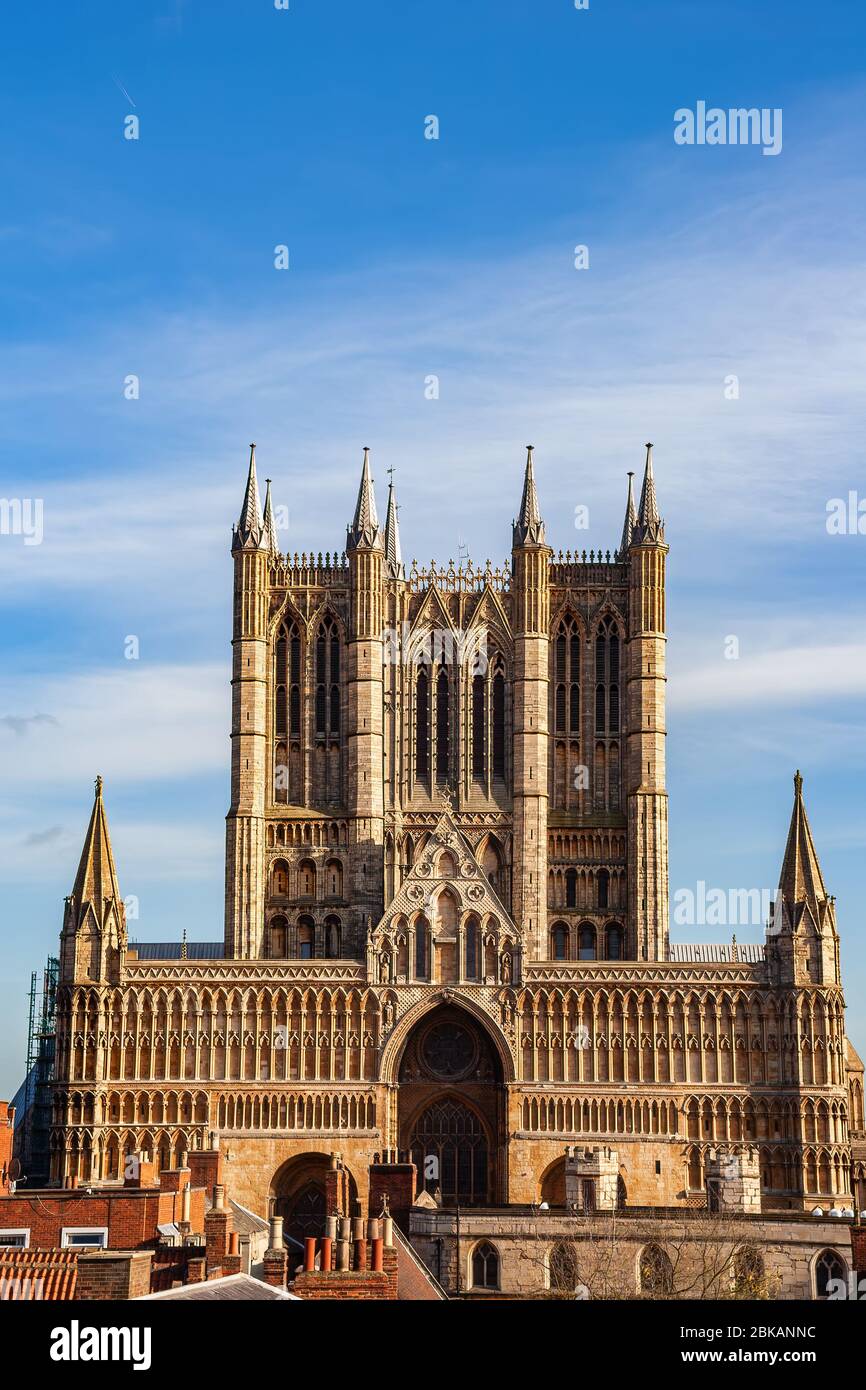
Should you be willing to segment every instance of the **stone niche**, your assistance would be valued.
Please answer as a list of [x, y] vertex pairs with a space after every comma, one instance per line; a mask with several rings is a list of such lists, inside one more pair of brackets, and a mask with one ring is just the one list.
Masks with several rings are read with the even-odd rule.
[[708, 1210], [731, 1213], [761, 1213], [759, 1154], [754, 1146], [734, 1146], [711, 1151], [705, 1162], [705, 1169]]
[[583, 1147], [567, 1146], [565, 1161], [565, 1193], [567, 1206], [586, 1212], [598, 1211], [614, 1211], [617, 1206], [619, 1163], [617, 1150], [604, 1146]]

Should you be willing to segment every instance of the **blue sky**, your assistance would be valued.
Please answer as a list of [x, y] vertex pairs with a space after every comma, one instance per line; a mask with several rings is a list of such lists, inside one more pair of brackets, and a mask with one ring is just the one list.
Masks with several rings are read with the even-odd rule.
[[[549, 0], [383, 4], [292, 0], [286, 13], [266, 1], [113, 5], [91, 0], [8, 14], [0, 63], [0, 324], [0, 496], [44, 499], [43, 544], [0, 534], [0, 857], [2, 880], [0, 1095], [12, 1094], [23, 1071], [28, 975], [56, 945], [64, 894], [71, 889], [97, 771], [103, 774], [122, 889], [139, 897], [141, 938], [221, 936], [223, 818], [228, 802], [230, 526], [239, 509], [249, 439], [289, 516], [288, 550], [341, 548], [365, 443], [371, 445], [381, 507], [388, 466], [397, 470], [404, 554], [447, 561], [464, 541], [475, 559], [506, 557], [527, 440], [535, 443], [537, 479], [552, 545], [613, 548], [621, 531], [626, 469], [639, 467], [651, 437], [669, 544], [669, 773], [672, 888], [775, 886], [798, 765], [829, 889], [837, 894], [851, 1036], [866, 1047], [863, 900], [866, 750], [865, 535], [828, 536], [827, 501], [866, 491], [863, 141], [865, 9], [857, 3], [626, 3]], [[783, 148], [676, 146], [673, 112], [697, 104], [783, 109]], [[730, 939], [730, 928], [675, 929], [679, 939]], [[590, 530], [574, 531], [575, 506], [589, 507]], [[574, 269], [575, 245], [589, 246], [589, 269]], [[289, 246], [290, 270], [273, 268], [278, 244]], [[124, 639], [139, 638], [140, 660], [124, 660]], [[140, 139], [124, 140], [124, 121], [139, 116]], [[128, 375], [140, 377], [139, 400], [123, 397]], [[439, 140], [423, 138], [427, 116], [439, 117]], [[427, 376], [439, 376], [439, 399], [424, 398]], [[723, 655], [733, 634], [740, 659]]]

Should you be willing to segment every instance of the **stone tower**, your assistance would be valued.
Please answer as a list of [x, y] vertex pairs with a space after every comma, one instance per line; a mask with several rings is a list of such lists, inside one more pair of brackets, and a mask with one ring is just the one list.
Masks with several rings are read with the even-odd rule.
[[665, 563], [668, 550], [664, 538], [664, 524], [658, 512], [653, 471], [652, 444], [647, 444], [642, 492], [628, 550], [629, 613], [627, 651], [627, 664], [625, 792], [627, 801], [628, 847], [627, 859], [628, 893], [634, 931], [633, 956], [639, 960], [666, 960], [668, 953], [668, 812], [665, 773], [665, 645]]

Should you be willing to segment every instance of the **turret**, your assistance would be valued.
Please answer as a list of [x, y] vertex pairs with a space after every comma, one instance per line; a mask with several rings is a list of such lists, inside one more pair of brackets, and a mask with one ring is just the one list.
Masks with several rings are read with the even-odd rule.
[[362, 934], [361, 924], [370, 916], [377, 920], [383, 908], [384, 789], [382, 776], [384, 740], [383, 650], [385, 620], [384, 597], [385, 544], [379, 523], [369, 461], [369, 448], [363, 450], [362, 474], [353, 521], [347, 529], [346, 549], [350, 580], [350, 604], [347, 652], [347, 793], [351, 830], [356, 845], [363, 847], [355, 862], [364, 866], [357, 884], [355, 931], [360, 941]]
[[65, 982], [85, 983], [118, 982], [127, 942], [125, 907], [119, 889], [102, 792], [102, 777], [96, 777], [94, 803], [72, 892], [66, 900], [61, 938], [61, 979]]
[[256, 472], [255, 445], [251, 445], [248, 477], [241, 514], [233, 533], [234, 581], [233, 627], [231, 803], [227, 818], [225, 921], [225, 950], [228, 957], [251, 958], [261, 955], [264, 918], [264, 822], [267, 748], [267, 627], [269, 596], [269, 565], [273, 554], [272, 511], [268, 528], [261, 514]]
[[772, 907], [767, 936], [767, 958], [779, 984], [832, 985], [840, 983], [839, 940], [836, 926], [835, 901], [826, 891], [803, 799], [803, 780], [798, 769], [794, 777], [794, 801], [776, 900]]
[[533, 469], [533, 446], [528, 446], [520, 513], [513, 524], [512, 575], [514, 658], [512, 690], [513, 705], [512, 772], [513, 806], [513, 863], [512, 914], [523, 930], [529, 959], [540, 959], [547, 954], [548, 685], [549, 681], [549, 549], [539, 505]]
[[636, 959], [665, 960], [668, 954], [668, 815], [665, 767], [666, 722], [665, 717], [665, 567], [668, 550], [664, 537], [664, 524], [658, 512], [653, 467], [652, 444], [647, 444], [643, 484], [636, 518], [631, 527], [628, 507], [622, 545], [630, 525], [630, 542], [625, 556], [629, 569], [629, 626], [626, 669], [628, 674], [625, 779], [628, 831], [628, 896], [635, 933]]

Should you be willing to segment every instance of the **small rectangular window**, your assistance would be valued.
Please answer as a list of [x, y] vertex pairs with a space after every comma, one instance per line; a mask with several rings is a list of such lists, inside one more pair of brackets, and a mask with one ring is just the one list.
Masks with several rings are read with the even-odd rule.
[[61, 1246], [65, 1248], [107, 1248], [108, 1228], [62, 1228]]
[[9, 1228], [0, 1230], [0, 1248], [24, 1249], [29, 1248], [30, 1238], [30, 1228]]

